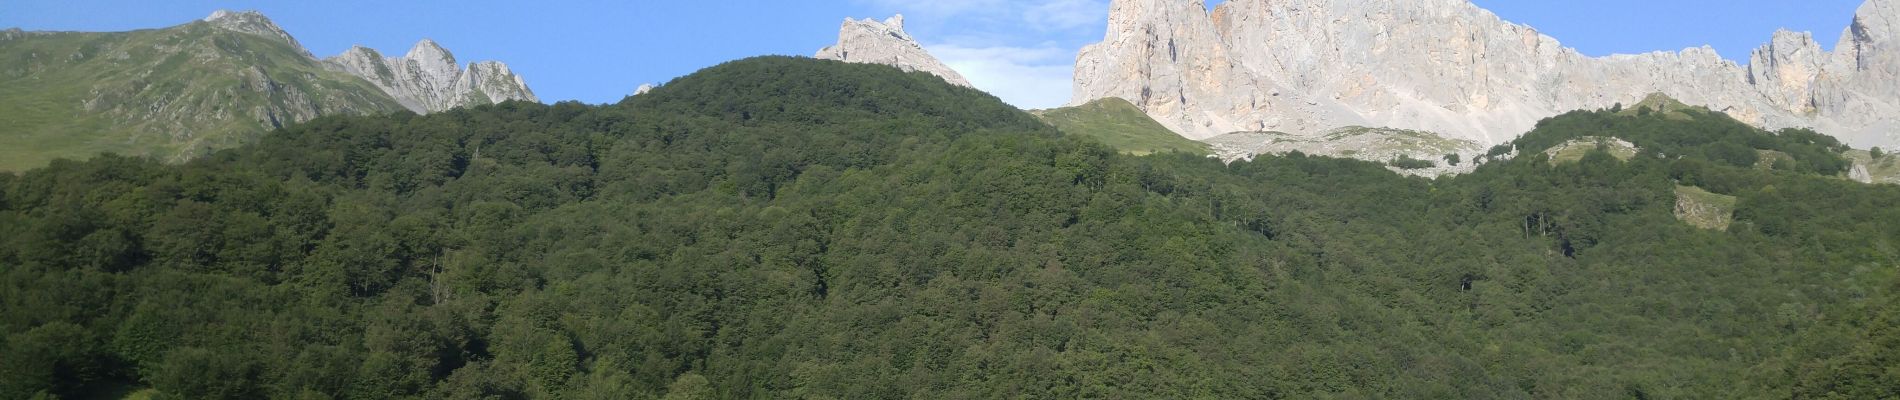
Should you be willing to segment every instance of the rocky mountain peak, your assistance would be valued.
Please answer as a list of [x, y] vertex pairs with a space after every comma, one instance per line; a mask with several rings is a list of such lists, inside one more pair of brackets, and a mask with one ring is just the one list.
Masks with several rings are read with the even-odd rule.
[[1811, 112], [1814, 108], [1812, 85], [1823, 71], [1828, 55], [1813, 38], [1812, 34], [1807, 32], [1795, 32], [1783, 29], [1775, 32], [1770, 42], [1752, 52], [1749, 67], [1749, 82], [1762, 88], [1771, 103], [1788, 112], [1801, 113]]
[[424, 79], [423, 83], [440, 91], [449, 88], [460, 78], [463, 72], [452, 53], [431, 39], [423, 39], [413, 46], [403, 59], [406, 68], [414, 70], [420, 78]]
[[417, 43], [406, 53], [405, 58], [418, 61], [453, 65], [457, 64], [453, 54], [438, 43], [430, 39], [423, 39]]
[[277, 25], [265, 15], [257, 11], [241, 11], [217, 10], [201, 21], [220, 29], [236, 32], [266, 36], [291, 45], [306, 55], [312, 57], [296, 39]]
[[412, 47], [403, 57], [386, 58], [373, 49], [357, 46], [340, 55], [324, 60], [330, 68], [365, 78], [410, 110], [420, 113], [443, 111], [459, 107], [514, 100], [539, 101], [523, 79], [502, 62], [488, 61], [472, 63], [466, 68], [461, 67], [452, 52], [431, 39], [423, 39]]
[[1744, 121], [1769, 128], [1812, 127], [1859, 146], [1900, 144], [1900, 74], [1900, 0], [1868, 0], [1835, 53], [1824, 51], [1808, 33], [1780, 32], [1743, 65], [1727, 60], [1709, 48], [1601, 57], [1588, 57], [1529, 27], [1510, 23], [1466, 0], [1228, 0], [1208, 13], [1199, 0], [1114, 0], [1103, 41], [1084, 48], [1078, 58], [1073, 105], [1111, 96], [1129, 100], [1163, 124], [1190, 138], [1266, 130], [1300, 133], [1320, 132], [1346, 125], [1426, 131], [1485, 144], [1503, 143], [1531, 129], [1538, 120], [1570, 110], [1597, 108], [1636, 101], [1653, 92], [1663, 92], [1692, 104], [1704, 104]]
[[904, 32], [903, 22], [904, 24], [904, 16], [901, 14], [895, 14], [894, 16], [885, 20], [884, 24], [891, 29], [900, 32]]
[[496, 61], [483, 61], [470, 64], [452, 89], [459, 96], [457, 102], [464, 105], [495, 103], [512, 100], [538, 101], [537, 97], [522, 78], [511, 70], [506, 64]]
[[381, 58], [382, 56], [380, 52], [374, 49], [358, 44], [359, 45], [354, 45], [349, 49], [346, 50], [344, 54], [348, 54], [352, 55], [357, 54], [370, 57]]
[[841, 27], [838, 44], [820, 50], [813, 58], [859, 63], [889, 65], [905, 71], [921, 71], [938, 76], [953, 84], [968, 87], [973, 86], [961, 75], [930, 54], [903, 29], [904, 20], [901, 14], [880, 22], [869, 18], [862, 20], [847, 18]]

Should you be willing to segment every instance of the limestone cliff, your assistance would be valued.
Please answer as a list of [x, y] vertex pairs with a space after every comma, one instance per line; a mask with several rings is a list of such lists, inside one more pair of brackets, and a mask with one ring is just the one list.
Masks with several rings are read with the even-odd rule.
[[432, 40], [425, 39], [418, 43], [403, 57], [385, 57], [373, 49], [357, 46], [340, 55], [327, 59], [326, 63], [334, 69], [362, 77], [387, 93], [410, 110], [421, 113], [442, 111], [458, 107], [486, 104], [510, 100], [540, 101], [520, 76], [513, 73], [505, 64], [491, 61], [472, 63], [465, 69], [458, 64], [453, 54]]
[[1634, 102], [1657, 91], [1693, 104], [1703, 104], [1764, 128], [1813, 127], [1861, 147], [1900, 143], [1893, 128], [1900, 113], [1900, 55], [1895, 0], [1870, 0], [1864, 5], [1834, 53], [1823, 51], [1807, 33], [1779, 32], [1745, 66], [1723, 59], [1710, 48], [1590, 58], [1531, 28], [1510, 23], [1466, 0], [1229, 0], [1208, 13], [1200, 0], [1115, 0], [1104, 41], [1084, 49], [1078, 57], [1073, 104], [1112, 96], [1128, 99], [1183, 136], [1200, 139], [1237, 131], [1317, 132], [1344, 126], [1372, 126], [1429, 131], [1486, 144], [1500, 143], [1528, 131], [1538, 120], [1566, 111]]
[[870, 19], [858, 20], [847, 18], [841, 27], [838, 44], [817, 51], [814, 58], [858, 63], [890, 65], [905, 71], [920, 71], [936, 75], [953, 84], [966, 87], [973, 87], [964, 77], [927, 52], [922, 46], [903, 29], [903, 15], [898, 15], [882, 22]]

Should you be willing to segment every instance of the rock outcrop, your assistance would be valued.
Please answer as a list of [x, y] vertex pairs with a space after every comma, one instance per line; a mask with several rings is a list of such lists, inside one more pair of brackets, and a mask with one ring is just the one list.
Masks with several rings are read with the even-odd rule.
[[297, 40], [267, 17], [258, 11], [241, 11], [217, 10], [201, 21], [221, 29], [264, 36], [291, 45], [308, 57], [315, 58]]
[[[342, 54], [322, 61], [329, 68], [364, 78], [409, 110], [420, 113], [437, 112], [459, 107], [513, 100], [539, 101], [523, 80], [504, 64], [492, 61], [473, 63], [463, 69], [451, 53], [433, 41], [424, 39], [401, 58], [386, 58], [372, 49], [356, 46]], [[263, 14], [253, 11], [237, 11], [219, 10], [201, 21], [219, 29], [262, 36], [287, 44], [307, 58], [317, 60], [298, 41]]]
[[511, 100], [539, 101], [520, 76], [516, 75], [504, 64], [492, 61], [476, 62], [463, 69], [451, 53], [432, 40], [425, 39], [418, 43], [404, 57], [385, 57], [373, 49], [357, 46], [340, 55], [324, 60], [334, 69], [362, 77], [387, 93], [408, 109], [420, 113], [444, 111], [458, 107], [487, 104]]
[[[1214, 156], [1225, 161], [1249, 159], [1262, 154], [1282, 155], [1293, 152], [1311, 155], [1358, 159], [1388, 164], [1388, 169], [1401, 174], [1432, 177], [1472, 172], [1479, 166], [1478, 157], [1485, 149], [1473, 141], [1448, 139], [1433, 133], [1385, 128], [1372, 128], [1351, 126], [1313, 133], [1252, 132], [1235, 132], [1203, 140], [1214, 150]], [[1430, 163], [1430, 166], [1397, 166], [1405, 161]]]
[[1209, 13], [1201, 0], [1114, 0], [1105, 41], [1085, 48], [1078, 57], [1073, 104], [1109, 97], [1126, 98], [1183, 136], [1200, 139], [1237, 131], [1319, 132], [1343, 126], [1372, 126], [1428, 131], [1487, 144], [1504, 142], [1529, 130], [1538, 120], [1570, 110], [1607, 107], [1658, 91], [1692, 104], [1702, 104], [1766, 128], [1812, 127], [1860, 147], [1900, 143], [1895, 121], [1900, 115], [1900, 23], [1899, 0], [1869, 0], [1834, 52], [1825, 52], [1807, 33], [1779, 32], [1745, 66], [1726, 60], [1708, 47], [1634, 55], [1587, 57], [1526, 26], [1509, 23], [1466, 0], [1228, 0]]
[[819, 50], [813, 58], [859, 63], [889, 65], [905, 71], [920, 71], [936, 75], [953, 84], [966, 87], [974, 87], [964, 77], [930, 54], [903, 29], [903, 15], [898, 15], [882, 22], [870, 19], [858, 20], [847, 18], [840, 29], [838, 44]]

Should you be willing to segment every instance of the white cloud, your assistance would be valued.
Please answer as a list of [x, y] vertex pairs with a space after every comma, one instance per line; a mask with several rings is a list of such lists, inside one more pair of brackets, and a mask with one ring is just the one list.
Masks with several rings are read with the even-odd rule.
[[967, 78], [972, 84], [1019, 108], [1032, 109], [1060, 107], [1068, 101], [1072, 93], [1073, 52], [1051, 45], [1032, 47], [991, 46], [985, 47], [972, 47], [950, 44], [925, 46], [932, 54]]

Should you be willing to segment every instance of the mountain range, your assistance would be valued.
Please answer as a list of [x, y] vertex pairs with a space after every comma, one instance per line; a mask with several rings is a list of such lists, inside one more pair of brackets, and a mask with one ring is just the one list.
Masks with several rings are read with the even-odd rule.
[[1164, 125], [1189, 138], [1204, 139], [1235, 132], [1278, 131], [1299, 133], [1322, 131], [1346, 125], [1418, 130], [1489, 144], [1505, 142], [1531, 129], [1538, 120], [1570, 110], [1603, 108], [1632, 103], [1659, 92], [1691, 104], [1703, 105], [1765, 128], [1811, 127], [1860, 147], [1900, 145], [1900, 59], [1900, 0], [1870, 0], [1861, 6], [1833, 53], [1823, 50], [1808, 33], [1779, 31], [1744, 64], [1727, 61], [1710, 48], [1589, 58], [1528, 26], [1510, 23], [1466, 0], [1231, 0], [1209, 10], [1202, 1], [1117, 0], [1112, 3], [1105, 40], [1082, 49], [1076, 65], [1074, 105], [1112, 96], [1132, 101]]
[[[1434, 166], [1397, 172], [1430, 175], [1471, 171], [1476, 163], [1450, 164], [1450, 158], [1477, 159], [1489, 146], [1507, 142], [1531, 130], [1540, 120], [1573, 110], [1600, 109], [1662, 101], [1701, 105], [1765, 129], [1810, 128], [1863, 148], [1900, 145], [1900, 58], [1896, 59], [1895, 0], [1871, 0], [1862, 5], [1834, 52], [1824, 51], [1809, 33], [1781, 30], [1744, 65], [1725, 60], [1709, 47], [1633, 55], [1588, 57], [1529, 27], [1510, 23], [1466, 0], [1233, 0], [1209, 9], [1203, 1], [1117, 0], [1111, 3], [1106, 39], [1079, 51], [1070, 106], [1037, 112], [1068, 126], [1112, 127], [1071, 133], [1117, 143], [1163, 143], [1173, 139], [1141, 126], [1162, 126], [1174, 136], [1206, 142], [1220, 159], [1232, 160], [1294, 151], [1383, 162], [1421, 160]], [[906, 71], [924, 71], [965, 87], [969, 82], [931, 55], [903, 29], [901, 15], [886, 21], [846, 19], [838, 44], [819, 51], [817, 58], [890, 65]], [[1154, 123], [1110, 123], [1129, 118], [1101, 105], [1110, 100], [1129, 103]], [[1120, 147], [1138, 153], [1164, 148], [1146, 144]], [[1853, 175], [1863, 182], [1892, 180], [1872, 173]]]
[[218, 11], [204, 19], [168, 28], [108, 33], [3, 31], [0, 40], [0, 106], [12, 111], [0, 115], [0, 172], [43, 166], [55, 158], [84, 158], [102, 152], [147, 156], [177, 162], [240, 144], [265, 131], [327, 115], [364, 115], [405, 110], [422, 113], [511, 100], [539, 101], [523, 80], [499, 62], [478, 62], [461, 69], [448, 51], [426, 39], [404, 58], [383, 58], [362, 46], [327, 60], [317, 59], [292, 36], [259, 12]]
[[[1116, 0], [1110, 6], [1107, 35], [1078, 54], [1071, 107], [1053, 114], [1070, 127], [1115, 125], [1124, 143], [1173, 143], [1156, 125], [1177, 136], [1210, 143], [1219, 157], [1231, 160], [1263, 153], [1298, 151], [1358, 158], [1474, 158], [1487, 146], [1507, 142], [1534, 127], [1537, 121], [1567, 111], [1633, 104], [1654, 94], [1704, 106], [1762, 128], [1812, 128], [1859, 147], [1900, 146], [1900, 58], [1894, 52], [1897, 0], [1870, 0], [1862, 5], [1834, 51], [1823, 50], [1808, 33], [1779, 31], [1744, 64], [1724, 60], [1708, 47], [1634, 55], [1588, 57], [1529, 27], [1510, 23], [1466, 0], [1234, 0], [1210, 9], [1202, 1]], [[201, 21], [164, 29], [114, 33], [0, 31], [0, 53], [12, 60], [0, 74], [0, 105], [24, 111], [0, 117], [0, 171], [29, 168], [59, 157], [84, 157], [103, 151], [181, 161], [240, 143], [258, 132], [331, 114], [359, 115], [406, 110], [422, 114], [510, 100], [539, 101], [524, 79], [498, 61], [461, 64], [448, 49], [427, 38], [398, 58], [361, 46], [321, 60], [261, 13], [220, 11]], [[957, 86], [974, 86], [904, 31], [904, 18], [845, 19], [836, 44], [817, 51], [813, 58], [884, 65], [935, 75]], [[1118, 98], [1154, 121], [1129, 122], [1124, 108], [1100, 106]], [[1135, 152], [1206, 145], [1141, 145]], [[1434, 168], [1452, 173], [1470, 168]]]
[[[1856, 184], [1900, 175], [1900, 158], [1806, 129], [1765, 130], [1739, 108], [1684, 103], [1663, 87], [1633, 103], [1552, 114], [1505, 141], [1452, 129], [1514, 119], [1466, 119], [1508, 104], [1528, 119], [1552, 96], [1607, 83], [1576, 77], [1563, 86], [1432, 77], [1326, 54], [1364, 82], [1336, 95], [1334, 71], [1304, 71], [1309, 81], [1286, 80], [1236, 45], [1249, 4], [1214, 11], [1134, 0], [1116, 2], [1116, 38], [1083, 53], [1090, 72], [1134, 71], [1125, 83], [1090, 74], [1084, 80], [1137, 93], [1026, 112], [974, 87], [903, 30], [903, 19], [845, 21], [837, 44], [812, 57], [765, 56], [723, 62], [607, 104], [533, 102], [533, 91], [500, 63], [463, 64], [431, 40], [396, 58], [362, 47], [321, 60], [260, 14], [223, 12], [180, 27], [120, 33], [0, 32], [0, 134], [1, 155], [113, 150], [0, 175], [0, 399], [874, 399], [901, 398], [1900, 399], [1900, 185]], [[1817, 65], [1804, 119], [1821, 121], [1838, 93], [1878, 103], [1879, 48], [1849, 47], [1872, 61]], [[1423, 0], [1417, 4], [1378, 3], [1310, 23], [1343, 33], [1363, 17], [1396, 27], [1457, 18]], [[1246, 127], [1198, 141], [1177, 116], [1241, 123], [1224, 113], [1299, 122], [1312, 129]], [[1492, 78], [1549, 77], [1501, 60], [1477, 60], [1494, 44], [1482, 41], [1450, 58]], [[1443, 43], [1402, 50], [1318, 36], [1408, 63]], [[1442, 118], [1372, 119], [1436, 106]], [[1800, 82], [1803, 69], [1775, 63], [1780, 82]], [[1435, 41], [1497, 35], [1468, 27]], [[1624, 58], [1579, 59], [1572, 74]], [[1758, 98], [1778, 82], [1747, 80]]]

